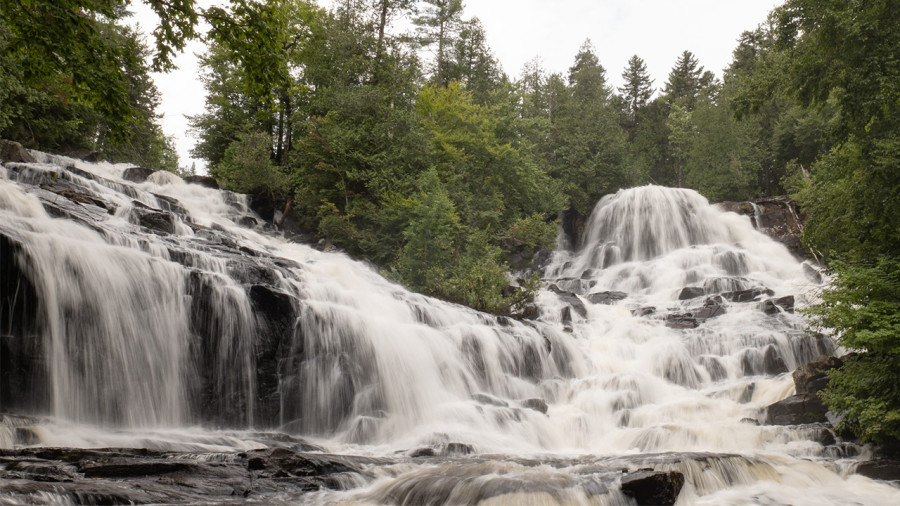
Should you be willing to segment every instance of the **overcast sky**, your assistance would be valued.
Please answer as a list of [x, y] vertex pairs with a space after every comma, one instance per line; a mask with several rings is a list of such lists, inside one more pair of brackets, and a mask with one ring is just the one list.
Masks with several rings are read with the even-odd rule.
[[[517, 77], [526, 62], [538, 56], [547, 72], [565, 72], [572, 63], [577, 51], [586, 38], [591, 40], [612, 84], [621, 85], [621, 74], [630, 56], [636, 54], [645, 59], [656, 89], [661, 87], [679, 54], [686, 49], [693, 52], [704, 67], [721, 77], [722, 71], [729, 63], [739, 35], [764, 22], [768, 13], [784, 0], [465, 0], [465, 17], [479, 17], [485, 28], [488, 42], [507, 74]], [[174, 136], [182, 165], [190, 167], [192, 161], [189, 152], [195, 141], [189, 134], [185, 116], [201, 113], [204, 105], [204, 90], [198, 79], [199, 71], [195, 54], [203, 51], [203, 45], [194, 41], [177, 60], [178, 70], [168, 74], [153, 74], [162, 96], [163, 127], [167, 135]], [[133, 7], [138, 21], [147, 29], [155, 25], [155, 18], [144, 5], [136, 2]], [[202, 7], [223, 1], [197, 0]], [[328, 0], [319, 0], [320, 5], [329, 5]], [[198, 169], [203, 166], [203, 161], [197, 161]]]

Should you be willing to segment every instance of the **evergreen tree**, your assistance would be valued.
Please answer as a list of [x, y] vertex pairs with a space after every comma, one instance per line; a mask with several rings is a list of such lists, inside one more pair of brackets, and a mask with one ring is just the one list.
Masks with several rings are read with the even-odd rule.
[[677, 103], [691, 111], [695, 106], [698, 98], [710, 98], [713, 93], [715, 82], [714, 74], [705, 70], [692, 52], [685, 50], [678, 58], [670, 73], [663, 89], [663, 94], [669, 104]]
[[628, 66], [624, 71], [622, 75], [625, 85], [617, 89], [623, 96], [629, 127], [633, 128], [638, 122], [639, 113], [647, 106], [654, 91], [652, 87], [653, 81], [649, 76], [645, 62], [639, 56], [635, 55], [629, 59]]
[[413, 20], [418, 29], [420, 43], [424, 46], [434, 46], [435, 58], [432, 73], [432, 82], [440, 86], [446, 86], [450, 81], [450, 61], [449, 54], [454, 40], [462, 27], [462, 18], [463, 4], [462, 0], [422, 0], [424, 7]]

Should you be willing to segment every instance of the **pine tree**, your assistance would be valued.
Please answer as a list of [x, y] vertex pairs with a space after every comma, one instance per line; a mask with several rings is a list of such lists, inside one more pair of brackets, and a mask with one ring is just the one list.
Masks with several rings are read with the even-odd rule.
[[449, 83], [448, 74], [449, 53], [454, 36], [462, 29], [462, 21], [461, 17], [463, 8], [463, 0], [424, 0], [425, 7], [423, 12], [412, 21], [418, 28], [420, 43], [424, 46], [437, 45], [436, 49], [433, 76], [433, 82], [439, 86], [445, 86]]
[[625, 70], [622, 75], [625, 85], [617, 89], [623, 96], [627, 113], [632, 125], [636, 124], [638, 112], [644, 108], [648, 103], [654, 91], [652, 87], [653, 81], [650, 77], [644, 60], [636, 54], [629, 59], [628, 66]]

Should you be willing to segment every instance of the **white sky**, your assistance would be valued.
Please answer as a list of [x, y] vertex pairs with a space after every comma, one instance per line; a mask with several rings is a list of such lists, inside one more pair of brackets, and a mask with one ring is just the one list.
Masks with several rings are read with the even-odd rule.
[[[484, 25], [488, 42], [507, 74], [516, 78], [526, 62], [539, 56], [547, 72], [566, 72], [583, 40], [591, 40], [612, 85], [621, 86], [621, 74], [631, 56], [637, 54], [645, 60], [656, 89], [662, 86], [678, 55], [685, 50], [693, 52], [704, 67], [721, 77], [723, 69], [728, 65], [740, 34], [764, 22], [768, 13], [784, 0], [465, 0], [465, 18], [478, 17]], [[195, 40], [176, 60], [178, 71], [153, 76], [162, 95], [163, 128], [166, 134], [174, 137], [182, 166], [190, 166], [192, 162], [189, 152], [196, 140], [190, 136], [185, 116], [203, 112], [204, 93], [195, 54], [203, 51], [203, 45]], [[145, 5], [137, 1], [132, 6], [141, 25], [148, 29], [156, 24], [153, 15]], [[219, 0], [197, 0], [200, 6], [226, 3]], [[330, 5], [330, 0], [319, 0], [320, 5]], [[203, 162], [197, 159], [197, 167], [202, 170]]]

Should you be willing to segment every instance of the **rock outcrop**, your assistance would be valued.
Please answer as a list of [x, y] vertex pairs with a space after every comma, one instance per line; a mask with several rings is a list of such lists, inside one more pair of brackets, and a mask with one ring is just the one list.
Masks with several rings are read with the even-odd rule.
[[797, 204], [785, 196], [763, 198], [752, 201], [742, 202], [727, 201], [716, 204], [720, 209], [748, 216], [756, 228], [782, 243], [796, 256], [800, 258], [814, 258], [813, 254], [803, 245], [801, 238], [805, 216]]

